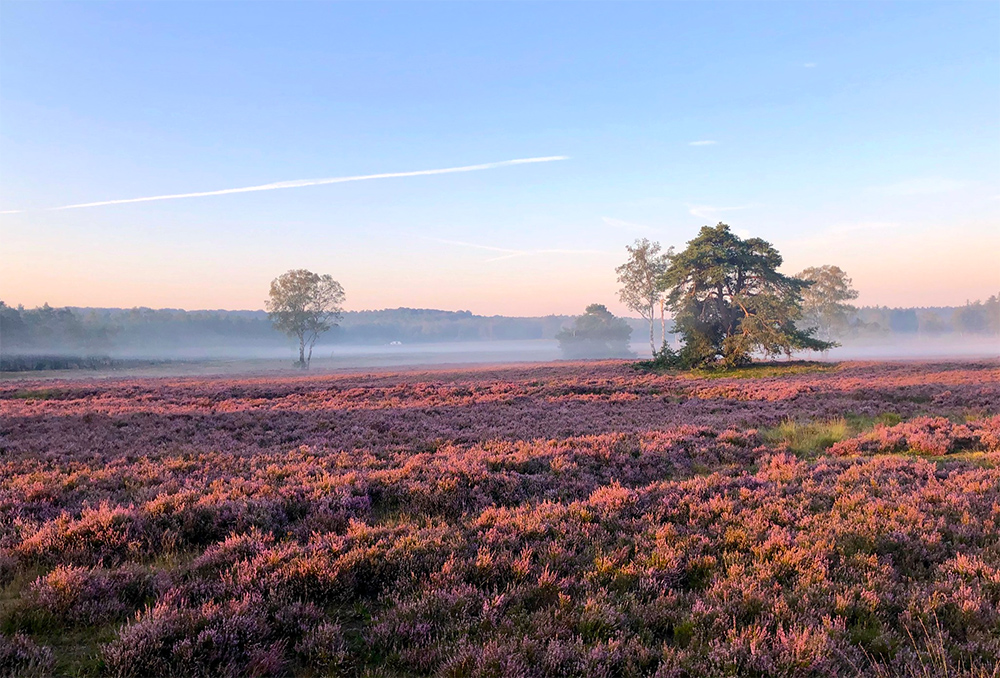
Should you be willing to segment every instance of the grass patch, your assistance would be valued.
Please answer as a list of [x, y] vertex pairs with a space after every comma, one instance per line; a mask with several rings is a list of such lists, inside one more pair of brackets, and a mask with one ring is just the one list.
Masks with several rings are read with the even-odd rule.
[[986, 468], [990, 468], [995, 467], [1000, 460], [1000, 454], [993, 452], [972, 450], [967, 451], [951, 453], [941, 457], [931, 457], [925, 456], [924, 458], [934, 462], [940, 468], [949, 468], [952, 464], [965, 465], [971, 465]]
[[42, 389], [24, 389], [15, 391], [8, 396], [8, 399], [37, 400], [58, 400], [67, 398], [67, 393], [63, 390], [52, 388], [44, 388]]
[[718, 379], [723, 378], [758, 378], [781, 377], [799, 374], [833, 372], [839, 369], [839, 363], [832, 363], [813, 361], [761, 362], [738, 368], [714, 367], [705, 367], [688, 369], [669, 365], [656, 360], [644, 360], [630, 364], [631, 368], [639, 372], [686, 375], [692, 378]]
[[104, 673], [104, 664], [102, 656], [102, 646], [113, 641], [117, 636], [118, 630], [124, 622], [116, 622], [98, 626], [64, 629], [50, 633], [37, 634], [32, 637], [37, 643], [49, 646], [52, 650], [55, 662], [55, 676], [71, 676], [75, 678], [87, 678], [99, 676]]
[[760, 434], [764, 441], [772, 445], [787, 445], [788, 450], [799, 457], [810, 459], [820, 455], [839, 441], [855, 436], [880, 424], [891, 426], [901, 422], [902, 418], [894, 413], [883, 413], [876, 417], [863, 416], [848, 414], [840, 418], [823, 421], [800, 421], [788, 419], [774, 427], [762, 429]]
[[852, 436], [870, 429], [879, 424], [886, 426], [894, 426], [902, 422], [903, 418], [899, 415], [893, 412], [884, 412], [875, 417], [859, 415], [848, 413], [844, 415], [844, 419], [851, 428]]
[[704, 368], [690, 371], [693, 376], [710, 379], [727, 378], [757, 378], [780, 377], [799, 374], [833, 372], [840, 368], [838, 363], [828, 363], [813, 361], [792, 361], [790, 362], [766, 362], [756, 363], [743, 367], [726, 369], [722, 368]]
[[28, 587], [33, 582], [40, 576], [46, 574], [50, 569], [39, 566], [31, 566], [25, 569], [17, 571], [0, 590], [0, 631], [11, 634], [21, 629], [15, 627], [15, 617], [20, 607], [22, 594]]
[[767, 442], [773, 445], [785, 444], [791, 452], [800, 457], [813, 457], [823, 452], [837, 442], [849, 436], [851, 428], [845, 419], [841, 418], [836, 420], [826, 421], [799, 422], [792, 420], [785, 420], [775, 427], [763, 430], [760, 435]]

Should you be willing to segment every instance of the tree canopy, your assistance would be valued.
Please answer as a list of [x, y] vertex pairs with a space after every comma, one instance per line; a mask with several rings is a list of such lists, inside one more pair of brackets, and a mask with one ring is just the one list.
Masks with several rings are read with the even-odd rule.
[[660, 288], [666, 292], [666, 304], [674, 314], [675, 325], [685, 344], [680, 356], [685, 363], [693, 366], [713, 363], [720, 359], [728, 366], [747, 364], [755, 351], [770, 355], [789, 354], [794, 350], [825, 350], [836, 345], [813, 338], [814, 329], [798, 329], [795, 324], [801, 317], [802, 293], [812, 283], [778, 273], [783, 258], [771, 244], [759, 238], [742, 239], [731, 231], [728, 225], [720, 223], [714, 227], [705, 226], [683, 251], [669, 256], [669, 265], [660, 279]]
[[329, 275], [320, 275], [304, 269], [295, 269], [287, 272], [271, 282], [269, 298], [264, 305], [275, 328], [298, 340], [299, 346], [299, 366], [305, 368], [309, 365], [313, 348], [320, 335], [331, 328], [341, 316], [345, 295], [342, 286]]
[[852, 286], [852, 281], [842, 269], [833, 265], [826, 265], [819, 267], [810, 267], [796, 274], [796, 278], [811, 282], [811, 285], [802, 290], [802, 307], [803, 315], [800, 324], [809, 327], [817, 327], [820, 334], [826, 338], [841, 336], [849, 329], [851, 315], [856, 312], [856, 308], [847, 302], [858, 298], [858, 293]]
[[1000, 329], [1000, 295], [993, 295], [987, 299], [985, 303], [980, 301], [972, 302], [967, 302], [965, 306], [957, 308], [953, 313], [953, 321], [955, 329], [963, 334], [970, 333], [988, 333], [997, 334]]
[[590, 304], [586, 309], [584, 314], [576, 318], [571, 328], [563, 328], [556, 336], [562, 351], [569, 358], [633, 357], [629, 345], [632, 329], [625, 320], [615, 317], [603, 304]]

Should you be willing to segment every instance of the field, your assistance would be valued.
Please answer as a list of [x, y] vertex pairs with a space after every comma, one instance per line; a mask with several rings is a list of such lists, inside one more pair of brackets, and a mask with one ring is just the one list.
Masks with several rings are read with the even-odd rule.
[[861, 676], [1000, 676], [1000, 364], [985, 362], [796, 364], [705, 375], [641, 373], [618, 361], [374, 374], [4, 381], [0, 392], [0, 675], [212, 676]]

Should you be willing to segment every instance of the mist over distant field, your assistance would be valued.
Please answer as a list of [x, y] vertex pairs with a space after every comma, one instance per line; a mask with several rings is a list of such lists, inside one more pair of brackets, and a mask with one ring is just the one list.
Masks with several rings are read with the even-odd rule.
[[[35, 373], [48, 370], [137, 370], [155, 373], [230, 373], [292, 370], [296, 349], [288, 337], [274, 330], [264, 311], [194, 311], [138, 309], [43, 308], [26, 310], [5, 306], [0, 321], [0, 363], [6, 373]], [[544, 362], [566, 358], [554, 336], [574, 321], [570, 316], [522, 318], [422, 309], [392, 309], [380, 311], [347, 312], [341, 322], [321, 337], [313, 352], [312, 370], [316, 371], [358, 368], [487, 363]], [[945, 323], [961, 309], [861, 309], [868, 331], [837, 339], [842, 345], [824, 353], [799, 353], [793, 357], [829, 361], [1000, 357], [1000, 338], [986, 327], [983, 332], [956, 332]], [[632, 330], [631, 352], [638, 358], [649, 358], [648, 325], [641, 319], [625, 318]], [[679, 339], [667, 321], [667, 341], [672, 347], [679, 347]], [[656, 342], [662, 342], [660, 322], [655, 322]]]

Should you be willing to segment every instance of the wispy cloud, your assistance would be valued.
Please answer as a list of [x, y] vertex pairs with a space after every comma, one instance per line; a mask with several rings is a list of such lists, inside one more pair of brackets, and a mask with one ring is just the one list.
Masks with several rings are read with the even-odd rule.
[[717, 145], [718, 142], [714, 140], [699, 140], [695, 141], [691, 141], [688, 145], [693, 146], [704, 146]]
[[521, 257], [543, 255], [551, 255], [610, 254], [602, 250], [578, 249], [545, 249], [523, 250], [498, 247], [467, 242], [436, 238], [429, 238], [435, 241], [444, 244], [466, 247], [500, 253], [499, 255], [485, 260], [483, 262], [492, 262]]
[[687, 205], [690, 214], [701, 219], [714, 219], [719, 213], [749, 209], [757, 206], [752, 204], [748, 205], [727, 207], [718, 207], [703, 205], [691, 205]]
[[604, 216], [601, 220], [607, 225], [616, 229], [634, 232], [649, 233], [659, 233], [660, 230], [646, 225], [630, 222], [620, 219]]
[[956, 191], [964, 187], [965, 183], [960, 181], [942, 178], [915, 178], [868, 189], [874, 192], [894, 196], [904, 196], [938, 194]]
[[[224, 195], [324, 185], [359, 181], [445, 174], [478, 171], [516, 165], [550, 162], [568, 159], [568, 156], [547, 156], [543, 157], [526, 158], [472, 165], [438, 169], [327, 178], [286, 181], [254, 186], [199, 192], [151, 196], [75, 204], [50, 208], [46, 210], [63, 210], [167, 200]], [[0, 214], [11, 214], [23, 212], [28, 210], [7, 210]]]
[[805, 68], [814, 68], [818, 65], [814, 62], [807, 62], [803, 64], [804, 69]]

